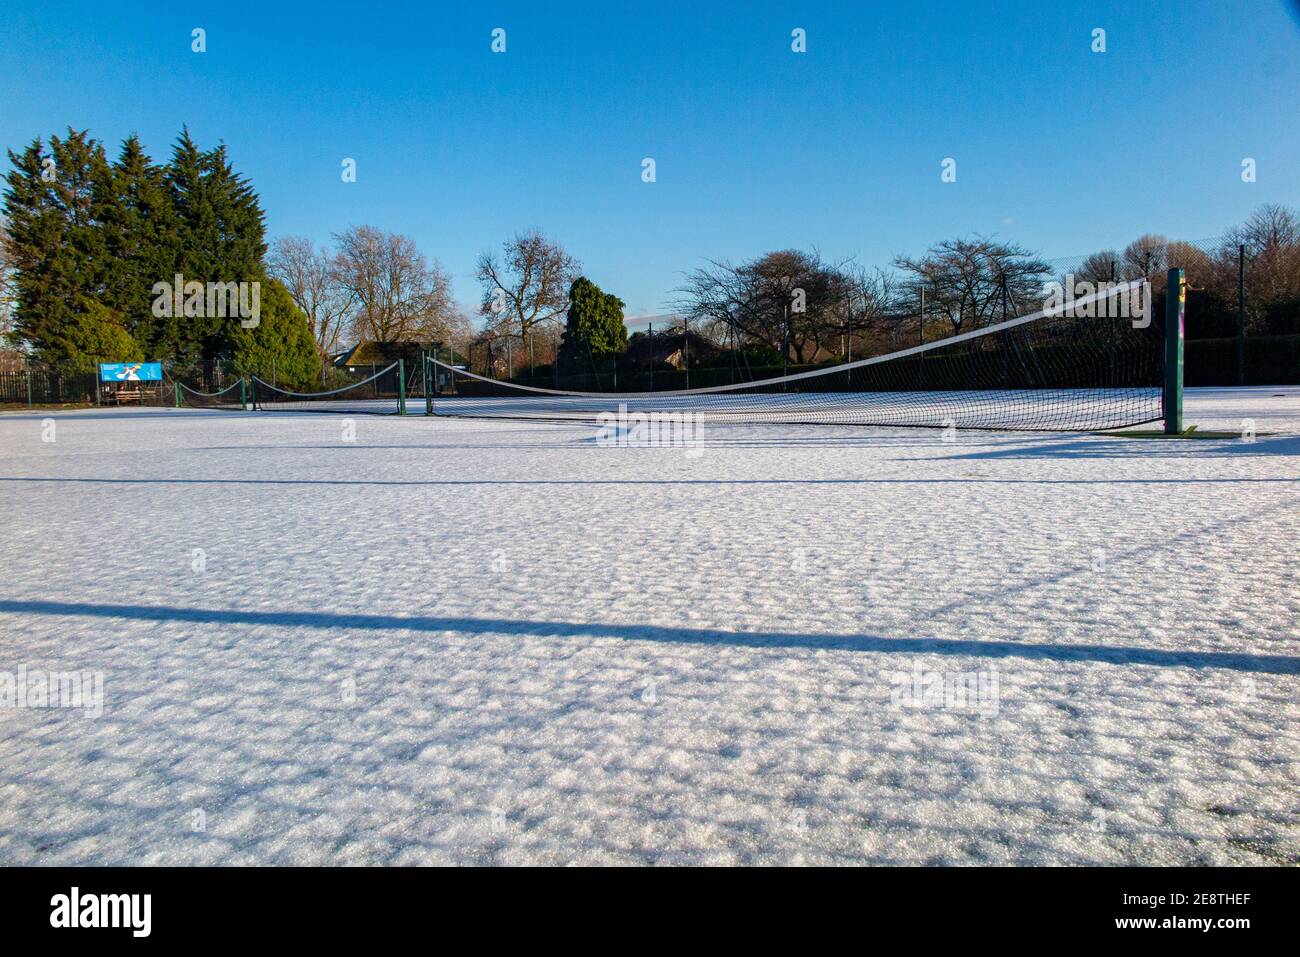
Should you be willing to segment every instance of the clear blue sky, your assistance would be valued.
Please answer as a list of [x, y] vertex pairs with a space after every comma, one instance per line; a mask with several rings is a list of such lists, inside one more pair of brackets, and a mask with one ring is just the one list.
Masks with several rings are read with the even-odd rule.
[[[981, 232], [1020, 242], [1051, 258], [1122, 244], [1145, 230], [1191, 239], [1214, 236], [1268, 200], [1300, 206], [1300, 23], [1293, 0], [976, 3], [959, 2], [675, 4], [439, 4], [289, 3], [25, 4], [5, 0], [0, 20], [0, 145], [11, 149], [68, 126], [86, 127], [112, 147], [133, 130], [160, 159], [184, 123], [203, 146], [222, 141], [262, 196], [271, 236], [302, 233], [321, 241], [350, 224], [366, 223], [409, 234], [451, 273], [459, 301], [477, 300], [472, 261], [516, 230], [538, 225], [580, 258], [589, 277], [626, 300], [629, 314], [660, 312], [682, 273], [709, 258], [741, 259], [790, 245], [879, 264], [952, 236]], [[807, 29], [808, 53], [790, 52], [790, 30]], [[1257, 159], [1258, 183], [1240, 181], [1242, 157]], [[342, 158], [357, 159], [358, 183], [340, 182]], [[190, 30], [207, 30], [208, 53], [192, 54]], [[1107, 29], [1107, 53], [1090, 52], [1092, 28]], [[957, 159], [957, 183], [940, 183], [940, 162]], [[488, 49], [494, 27], [508, 31], [504, 56]], [[658, 182], [641, 182], [641, 159], [656, 159]]]

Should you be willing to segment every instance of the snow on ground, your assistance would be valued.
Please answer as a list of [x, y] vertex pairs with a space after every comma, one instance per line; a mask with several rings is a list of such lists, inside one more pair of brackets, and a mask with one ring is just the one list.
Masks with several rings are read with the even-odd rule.
[[472, 863], [1300, 863], [1300, 598], [1294, 565], [1300, 520], [1300, 388], [1189, 392], [1188, 421], [1221, 429], [1256, 420], [1257, 441], [1146, 441], [1098, 436], [961, 433], [808, 426], [714, 426], [701, 450], [602, 448], [583, 424], [356, 417], [356, 442], [342, 441], [346, 421], [328, 416], [137, 410], [0, 415], [0, 492], [7, 521], [0, 543], [0, 693], [24, 670], [101, 673], [104, 709], [0, 707], [0, 864]]

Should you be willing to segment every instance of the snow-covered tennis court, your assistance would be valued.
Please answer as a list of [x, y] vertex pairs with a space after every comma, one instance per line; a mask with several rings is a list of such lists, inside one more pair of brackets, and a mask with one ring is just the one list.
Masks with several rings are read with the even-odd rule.
[[1300, 863], [1300, 598], [1295, 565], [1300, 528], [1300, 388], [1188, 391], [1187, 420], [1206, 429], [1258, 429], [1252, 441], [1150, 441], [1092, 436], [892, 430], [846, 426], [714, 425], [699, 448], [607, 448], [580, 423], [142, 410], [0, 414], [0, 486], [7, 522], [0, 546], [0, 683], [56, 671], [102, 676], [102, 707], [0, 707], [0, 864], [301, 863]]

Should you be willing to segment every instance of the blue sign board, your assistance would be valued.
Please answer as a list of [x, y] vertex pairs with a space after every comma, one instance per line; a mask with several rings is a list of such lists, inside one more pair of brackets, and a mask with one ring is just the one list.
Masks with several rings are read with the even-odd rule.
[[108, 382], [143, 381], [162, 381], [162, 365], [158, 362], [144, 362], [140, 363], [99, 363], [101, 381]]

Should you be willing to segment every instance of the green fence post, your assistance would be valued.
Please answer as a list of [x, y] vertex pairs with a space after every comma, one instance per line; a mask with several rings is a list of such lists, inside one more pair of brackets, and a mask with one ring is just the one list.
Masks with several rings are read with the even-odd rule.
[[405, 387], [404, 364], [403, 359], [399, 358], [398, 361], [398, 415], [406, 415], [405, 402]]
[[1167, 274], [1165, 324], [1164, 383], [1162, 400], [1166, 435], [1180, 435], [1183, 431], [1184, 320], [1186, 291], [1185, 273], [1181, 268], [1169, 269]]
[[424, 392], [425, 404], [425, 415], [432, 415], [432, 397], [429, 388], [429, 358], [426, 351], [422, 350], [421, 351], [422, 386]]

